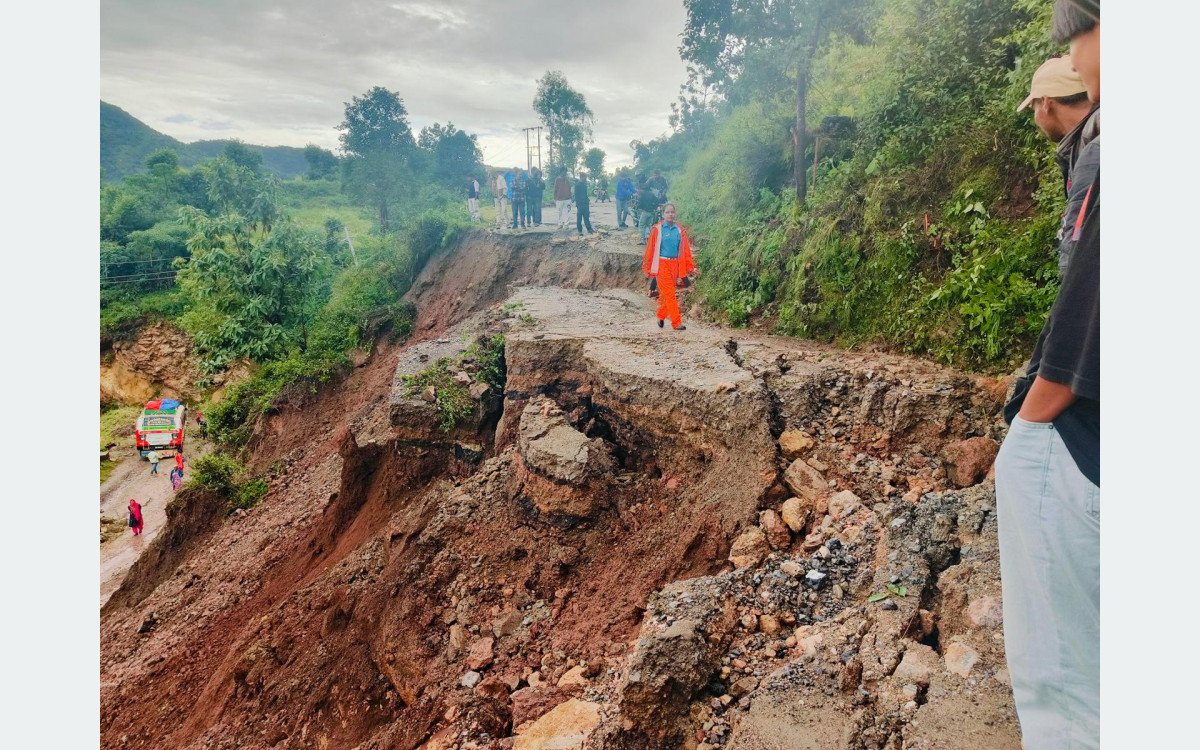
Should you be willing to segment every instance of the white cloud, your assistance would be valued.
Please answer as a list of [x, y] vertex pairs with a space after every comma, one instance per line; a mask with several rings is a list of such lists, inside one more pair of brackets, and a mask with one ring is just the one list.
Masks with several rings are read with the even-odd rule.
[[595, 138], [613, 166], [630, 162], [629, 140], [654, 138], [667, 130], [667, 115], [686, 71], [676, 52], [685, 17], [681, 2], [562, 0], [553, 6], [530, 0], [396, 0], [390, 3], [350, 0], [335, 4], [317, 0], [266, 1], [208, 0], [202, 5], [181, 0], [104, 0], [101, 9], [101, 97], [163, 132], [185, 141], [213, 137], [213, 124], [228, 125], [221, 135], [264, 145], [303, 145], [311, 141], [333, 149], [346, 101], [378, 84], [403, 96], [414, 128], [446, 120], [478, 135], [488, 161], [524, 162], [525, 140], [520, 128], [538, 124], [531, 105], [537, 80], [548, 69], [562, 70], [572, 85], [584, 93], [596, 115]]

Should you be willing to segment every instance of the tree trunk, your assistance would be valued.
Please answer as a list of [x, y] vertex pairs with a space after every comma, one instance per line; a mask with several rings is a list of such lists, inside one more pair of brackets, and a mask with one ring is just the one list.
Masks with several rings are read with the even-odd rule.
[[797, 67], [797, 93], [796, 116], [794, 140], [795, 147], [794, 158], [794, 178], [798, 204], [803, 204], [805, 200], [807, 184], [805, 177], [806, 160], [804, 154], [807, 141], [806, 122], [806, 99], [808, 79], [808, 65], [802, 61]]
[[380, 223], [382, 231], [387, 231], [389, 228], [389, 218], [386, 200], [380, 202], [379, 210], [380, 218]]

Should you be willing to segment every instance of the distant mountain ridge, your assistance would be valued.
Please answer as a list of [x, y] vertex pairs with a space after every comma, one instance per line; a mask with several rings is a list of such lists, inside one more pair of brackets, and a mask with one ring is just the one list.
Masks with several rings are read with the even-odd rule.
[[[155, 130], [115, 105], [100, 101], [100, 157], [102, 182], [118, 182], [126, 176], [145, 171], [145, 158], [159, 149], [168, 148], [177, 151], [182, 166], [190, 167], [219, 155], [229, 140], [207, 140], [185, 143]], [[306, 172], [308, 167], [303, 148], [282, 146], [260, 146], [247, 144], [250, 148], [258, 150], [263, 154], [263, 168], [286, 180]]]

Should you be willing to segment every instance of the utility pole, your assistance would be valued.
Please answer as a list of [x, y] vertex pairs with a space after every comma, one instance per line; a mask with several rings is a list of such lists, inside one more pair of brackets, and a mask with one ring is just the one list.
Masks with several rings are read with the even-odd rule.
[[[541, 135], [542, 125], [524, 128], [522, 129], [526, 137], [527, 165], [527, 170], [532, 168], [534, 159], [533, 155], [536, 150], [537, 156], [537, 165], [540, 172], [542, 168], [541, 151]], [[531, 131], [537, 131], [536, 144], [531, 143], [530, 136]]]

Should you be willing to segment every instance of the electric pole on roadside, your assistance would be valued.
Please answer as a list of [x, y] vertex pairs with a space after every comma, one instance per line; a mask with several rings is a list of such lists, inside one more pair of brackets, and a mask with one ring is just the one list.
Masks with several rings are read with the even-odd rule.
[[[532, 168], [534, 159], [534, 151], [537, 155], [536, 159], [539, 171], [542, 171], [541, 150], [541, 141], [540, 136], [542, 125], [523, 128], [526, 138], [527, 164], [527, 171]], [[530, 132], [537, 130], [536, 144], [530, 141]]]

